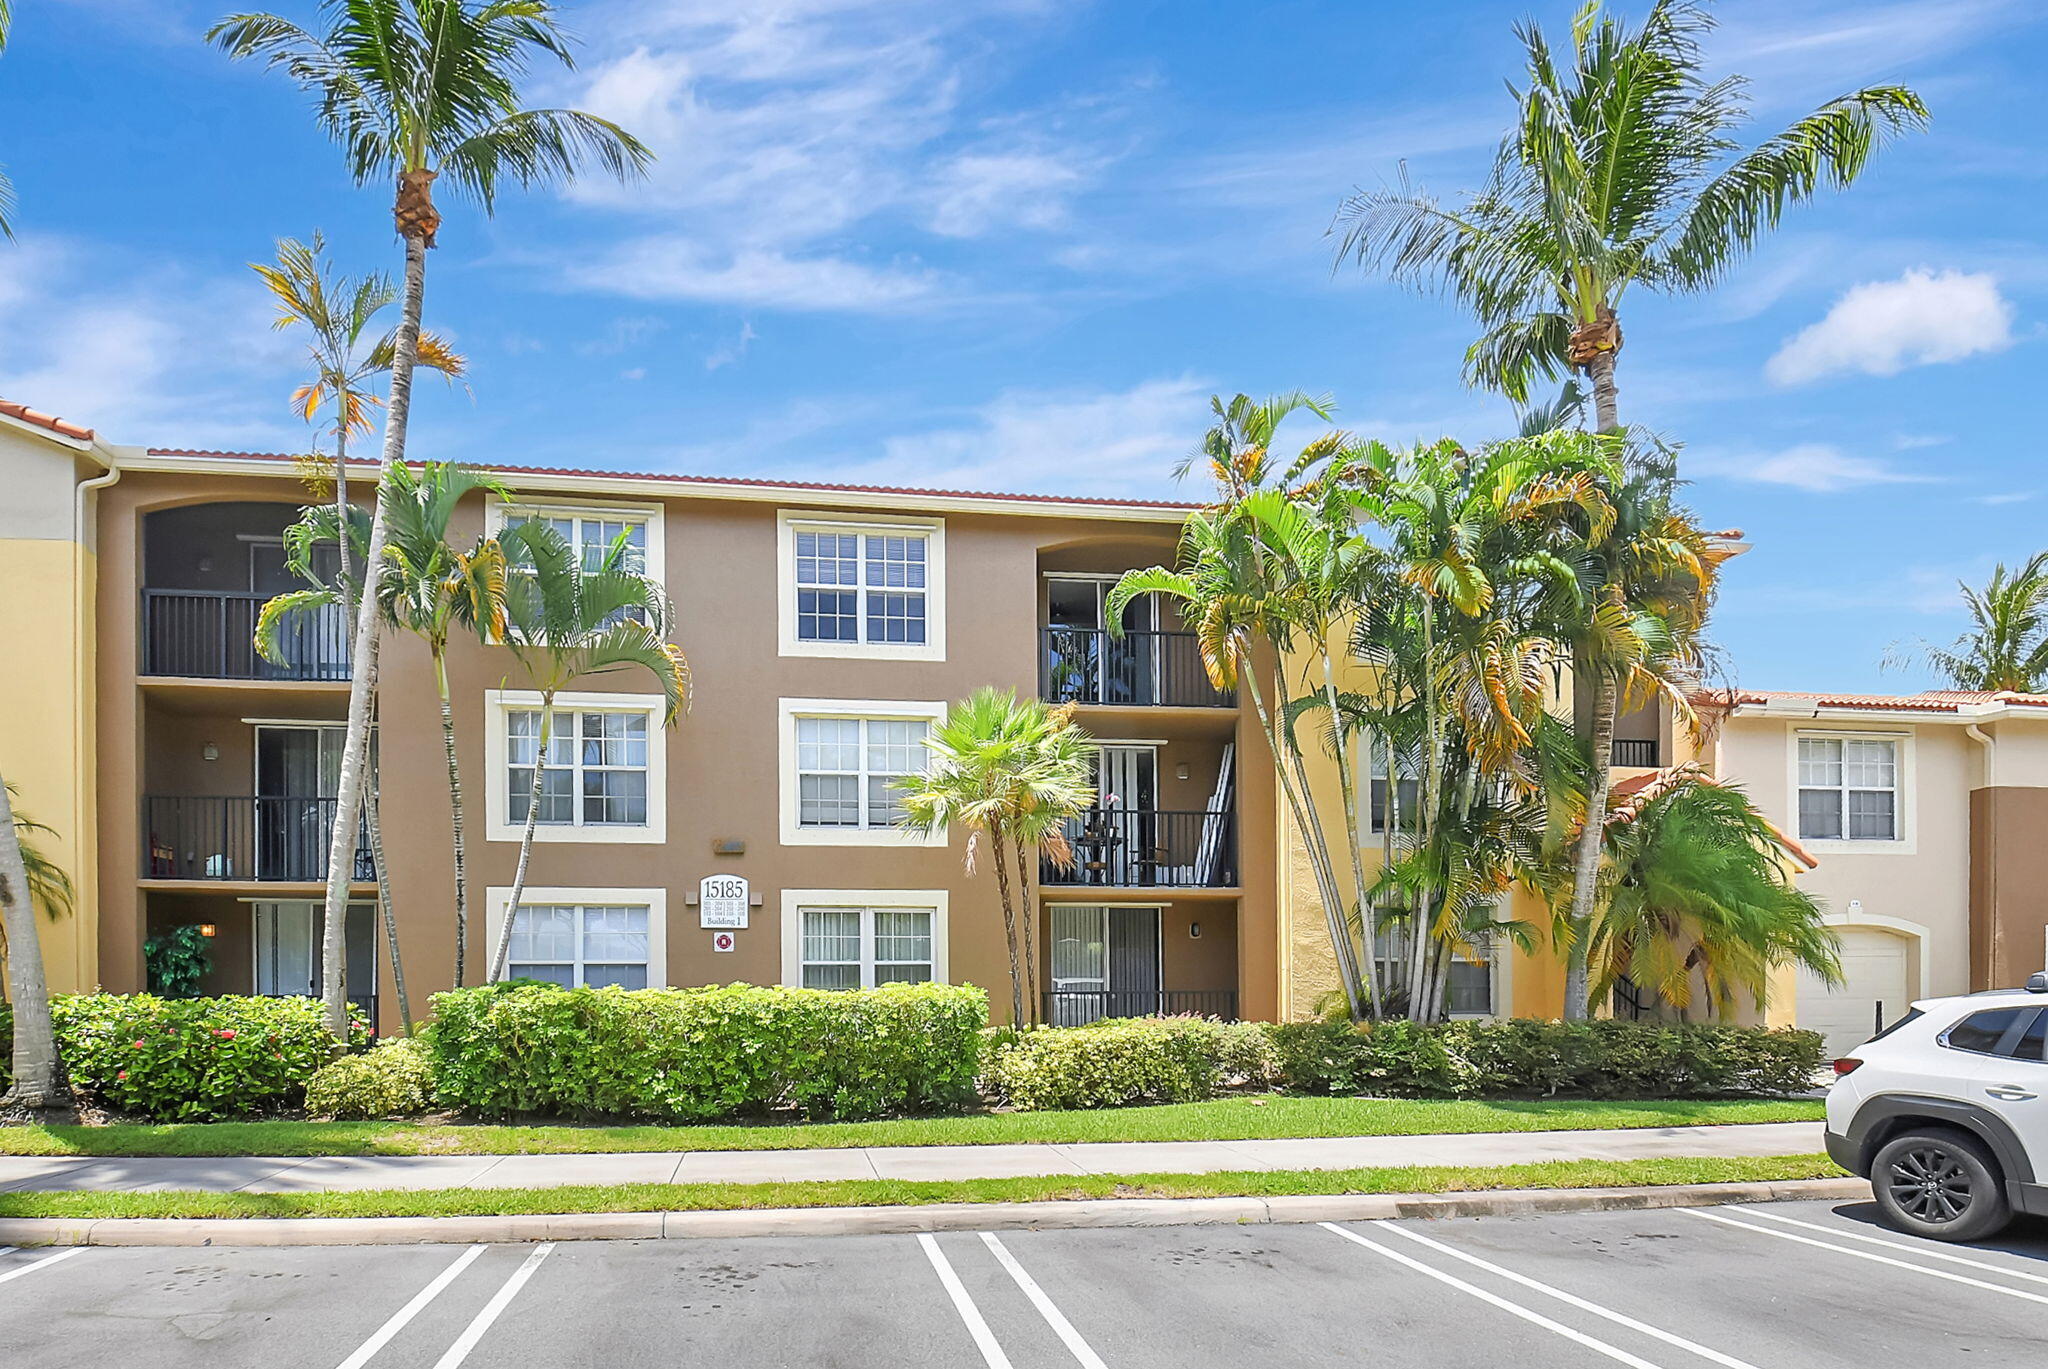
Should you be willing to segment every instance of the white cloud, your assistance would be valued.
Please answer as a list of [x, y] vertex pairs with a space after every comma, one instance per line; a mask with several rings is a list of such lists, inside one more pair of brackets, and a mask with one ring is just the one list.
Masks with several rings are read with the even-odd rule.
[[2001, 506], [2029, 502], [2037, 496], [2035, 491], [2014, 491], [1988, 494], [1972, 497], [1970, 502], [1988, 506]]
[[923, 268], [875, 267], [833, 256], [797, 257], [766, 249], [743, 249], [721, 259], [708, 256], [698, 244], [683, 235], [660, 234], [631, 239], [592, 260], [569, 267], [570, 283], [641, 299], [744, 305], [795, 311], [893, 311], [922, 303], [937, 292], [939, 275]]
[[1949, 362], [2011, 346], [2014, 311], [1991, 274], [1913, 269], [1896, 280], [1861, 283], [1845, 293], [1821, 320], [1788, 339], [1765, 365], [1766, 378], [1781, 386], [1804, 384], [1847, 370], [1887, 376], [1910, 366]]
[[707, 372], [712, 372], [735, 363], [744, 358], [752, 341], [759, 337], [750, 323], [743, 321], [739, 334], [733, 339], [722, 342], [704, 357], [704, 367]]
[[999, 227], [1049, 229], [1065, 223], [1069, 210], [1067, 195], [1085, 180], [1083, 171], [1067, 159], [1033, 152], [977, 153], [959, 155], [941, 166], [935, 178], [929, 227], [944, 236], [975, 237]]
[[1172, 469], [1191, 449], [1210, 421], [1207, 382], [1187, 376], [1151, 380], [1121, 391], [1005, 391], [973, 413], [970, 423], [887, 438], [880, 459], [834, 466], [839, 478], [871, 483], [1116, 497], [1202, 498], [1206, 491], [1196, 484], [1182, 490], [1171, 478]]
[[635, 349], [668, 326], [663, 319], [645, 316], [613, 318], [600, 336], [577, 344], [575, 350], [582, 356], [614, 356]]
[[1806, 443], [1773, 452], [1739, 452], [1689, 451], [1680, 459], [1683, 474], [1784, 486], [1817, 493], [1833, 493], [1874, 485], [1934, 482], [1935, 477], [1898, 469], [1876, 459], [1849, 454], [1830, 444]]

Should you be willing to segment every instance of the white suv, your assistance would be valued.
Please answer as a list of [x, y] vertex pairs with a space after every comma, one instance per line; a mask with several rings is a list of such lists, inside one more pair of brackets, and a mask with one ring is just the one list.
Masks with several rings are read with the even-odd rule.
[[1972, 1240], [1997, 1232], [2018, 1212], [2048, 1215], [2048, 971], [2031, 976], [2026, 988], [1915, 1002], [1906, 1015], [1835, 1065], [1837, 1077], [1827, 1099], [1826, 1147], [1836, 1164], [1871, 1179], [1879, 1206], [1891, 1222], [1914, 1234], [1948, 1240]]

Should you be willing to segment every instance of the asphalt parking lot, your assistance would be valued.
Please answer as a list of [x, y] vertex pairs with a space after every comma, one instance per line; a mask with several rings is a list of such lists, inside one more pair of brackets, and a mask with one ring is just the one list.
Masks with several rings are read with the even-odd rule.
[[1879, 1226], [1867, 1202], [1404, 1222], [497, 1246], [22, 1250], [0, 1254], [0, 1361], [11, 1366], [262, 1366], [266, 1369], [548, 1369], [553, 1366], [958, 1366], [962, 1369], [1257, 1369], [1349, 1363], [1526, 1369], [1620, 1363], [1643, 1369], [1770, 1369], [2042, 1365], [2048, 1344], [2048, 1225], [2019, 1226], [1991, 1244], [1960, 1248], [1915, 1240]]

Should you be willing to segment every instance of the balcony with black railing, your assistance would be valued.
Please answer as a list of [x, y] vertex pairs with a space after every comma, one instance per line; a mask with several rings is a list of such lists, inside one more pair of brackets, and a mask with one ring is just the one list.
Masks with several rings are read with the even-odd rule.
[[1042, 860], [1040, 882], [1044, 886], [1177, 889], [1232, 888], [1238, 884], [1236, 844], [1233, 813], [1225, 810], [1177, 811], [1096, 808], [1063, 824], [1074, 860], [1064, 869], [1049, 856]]
[[1105, 630], [1049, 625], [1042, 630], [1041, 695], [1048, 702], [1129, 706], [1234, 707], [1234, 695], [1213, 686], [1203, 665], [1196, 634], [1183, 631], [1129, 631], [1118, 637]]
[[1614, 767], [1655, 768], [1659, 766], [1659, 747], [1657, 739], [1642, 739], [1614, 738], [1611, 745], [1611, 763]]
[[1074, 1026], [1105, 1019], [1179, 1015], [1196, 1015], [1232, 1021], [1237, 1020], [1237, 994], [1235, 990], [1087, 990], [1057, 989], [1046, 992], [1043, 998], [1044, 1022], [1057, 1026]]
[[255, 630], [263, 605], [273, 596], [259, 592], [145, 588], [142, 593], [140, 675], [176, 678], [281, 681], [347, 681], [350, 677], [348, 627], [338, 606], [301, 610], [286, 617], [279, 629], [280, 660], [270, 661], [259, 655], [254, 646]]
[[[143, 799], [142, 872], [145, 879], [319, 883], [326, 879], [336, 798], [216, 796], [148, 796]], [[359, 829], [350, 880], [367, 883], [375, 878], [366, 830]]]

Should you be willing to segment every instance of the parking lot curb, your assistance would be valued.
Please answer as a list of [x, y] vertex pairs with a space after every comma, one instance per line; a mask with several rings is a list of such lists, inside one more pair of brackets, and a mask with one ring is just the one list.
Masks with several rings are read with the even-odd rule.
[[599, 1240], [716, 1238], [1200, 1225], [1244, 1225], [1417, 1218], [1479, 1217], [1634, 1210], [1741, 1203], [1868, 1199], [1867, 1180], [1843, 1179], [1453, 1193], [1054, 1201], [1019, 1203], [419, 1218], [151, 1219], [0, 1218], [0, 1244], [19, 1246], [235, 1246], [456, 1244]]

